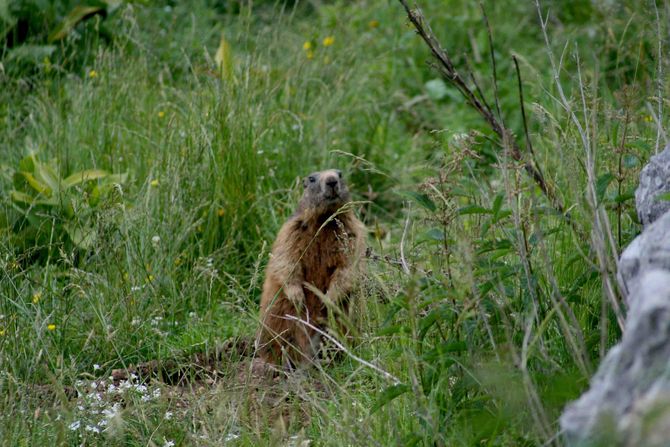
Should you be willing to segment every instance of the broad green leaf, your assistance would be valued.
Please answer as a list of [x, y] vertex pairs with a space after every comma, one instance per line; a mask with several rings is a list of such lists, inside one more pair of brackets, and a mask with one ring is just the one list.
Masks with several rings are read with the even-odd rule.
[[46, 196], [50, 196], [52, 193], [52, 189], [46, 184], [42, 181], [34, 177], [31, 173], [25, 172], [19, 172], [18, 175], [23, 177], [34, 190], [41, 194], [43, 194]]
[[95, 5], [81, 5], [75, 6], [48, 37], [48, 42], [53, 42], [64, 39], [74, 28], [78, 24], [82, 21], [98, 13], [105, 11], [106, 7], [102, 4]]
[[493, 223], [496, 223], [505, 218], [510, 216], [513, 213], [509, 210], [505, 210], [507, 209], [499, 211], [493, 219]]
[[478, 205], [469, 205], [467, 206], [461, 207], [458, 211], [459, 215], [476, 214], [492, 214], [492, 211], [488, 209]]
[[497, 216], [501, 209], [503, 201], [503, 194], [501, 193], [499, 194], [498, 194], [494, 200], [492, 207], [492, 212], [494, 216]]
[[109, 176], [108, 171], [92, 169], [88, 170], [80, 171], [69, 176], [63, 180], [63, 185], [65, 189], [69, 188], [78, 184], [86, 181], [95, 180]]
[[33, 173], [35, 168], [35, 156], [34, 154], [30, 154], [20, 160], [19, 165], [19, 171]]
[[441, 309], [433, 309], [424, 317], [420, 320], [419, 335], [419, 340], [423, 340], [430, 327], [434, 324], [441, 318], [443, 313]]
[[596, 184], [596, 195], [598, 203], [602, 202], [604, 196], [607, 189], [610, 184], [614, 179], [614, 175], [607, 173], [602, 175], [597, 179]]
[[377, 335], [380, 336], [385, 336], [394, 334], [402, 332], [406, 330], [407, 329], [404, 324], [395, 324], [384, 327], [377, 331]]
[[412, 191], [401, 191], [400, 194], [410, 198], [417, 203], [430, 211], [435, 211], [436, 207], [435, 203], [425, 194]]
[[398, 385], [393, 385], [383, 390], [378, 397], [376, 402], [373, 405], [370, 410], [371, 414], [375, 412], [396, 398], [410, 391], [411, 389], [408, 385], [402, 384], [396, 384]]
[[231, 47], [225, 37], [225, 34], [222, 32], [219, 46], [215, 55], [215, 60], [219, 72], [223, 80], [233, 80], [233, 56]]
[[37, 198], [29, 195], [25, 193], [18, 191], [14, 190], [10, 192], [10, 197], [14, 202], [21, 203], [29, 205], [47, 205], [52, 206], [57, 204], [57, 200], [55, 198], [45, 199]]
[[61, 186], [60, 185], [61, 181], [59, 177], [55, 171], [47, 164], [34, 160], [35, 166], [34, 172], [35, 178], [41, 181], [42, 183], [47, 185], [52, 193], [55, 192], [60, 191]]
[[33, 204], [35, 198], [25, 193], [18, 191], [12, 190], [10, 193], [10, 197], [13, 201], [26, 204]]
[[615, 204], [616, 203], [623, 203], [635, 197], [635, 194], [632, 192], [627, 192], [616, 196], [614, 199]]

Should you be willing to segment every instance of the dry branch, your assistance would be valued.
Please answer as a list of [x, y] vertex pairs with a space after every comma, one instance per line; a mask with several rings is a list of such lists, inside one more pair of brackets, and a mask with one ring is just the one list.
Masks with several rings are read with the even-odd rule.
[[512, 159], [523, 164], [524, 169], [551, 203], [554, 208], [572, 224], [570, 217], [560, 199], [546, 181], [540, 169], [531, 161], [527, 160], [512, 132], [503, 125], [500, 117], [496, 117], [479, 89], [475, 92], [469, 87], [449, 56], [446, 50], [444, 50], [435, 36], [420, 9], [411, 9], [408, 5], [406, 0], [399, 0], [405, 9], [409, 19], [419, 35], [428, 46], [437, 63], [432, 65], [436, 68], [445, 80], [459, 91], [469, 105], [482, 117], [501, 140], [502, 144], [509, 146]]

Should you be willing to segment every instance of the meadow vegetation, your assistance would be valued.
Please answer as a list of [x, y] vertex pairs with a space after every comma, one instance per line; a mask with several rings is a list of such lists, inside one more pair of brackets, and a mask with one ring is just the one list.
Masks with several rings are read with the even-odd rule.
[[[34, 445], [548, 445], [561, 443], [557, 419], [563, 406], [583, 391], [604, 353], [618, 338], [625, 307], [614, 280], [617, 255], [640, 230], [632, 198], [640, 168], [665, 142], [668, 12], [653, 2], [491, 1], [423, 0], [419, 4], [437, 37], [473, 89], [478, 88], [565, 208], [562, 215], [510, 153], [510, 140], [502, 141], [431, 64], [435, 62], [396, 0], [91, 2], [90, 10], [75, 9], [75, 2], [0, 1], [0, 307], [0, 445]], [[254, 383], [248, 374], [264, 268], [274, 236], [301, 196], [301, 176], [330, 167], [342, 168], [369, 232], [368, 270], [347, 354], [268, 383]], [[111, 381], [112, 371], [148, 362], [158, 365], [159, 375]], [[513, 55], [517, 57], [523, 88], [524, 122]], [[491, 42], [497, 68], [494, 83]]]

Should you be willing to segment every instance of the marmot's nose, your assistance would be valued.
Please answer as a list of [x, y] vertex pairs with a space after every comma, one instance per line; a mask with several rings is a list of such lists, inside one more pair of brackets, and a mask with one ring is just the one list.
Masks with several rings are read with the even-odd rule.
[[334, 189], [338, 184], [338, 180], [335, 178], [331, 178], [327, 180], [326, 181], [326, 185], [329, 187]]

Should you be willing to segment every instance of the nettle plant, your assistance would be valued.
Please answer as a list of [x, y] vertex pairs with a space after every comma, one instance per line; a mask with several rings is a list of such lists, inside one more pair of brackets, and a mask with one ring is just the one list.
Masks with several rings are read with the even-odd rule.
[[115, 208], [122, 204], [122, 191], [120, 185], [125, 182], [128, 174], [112, 174], [106, 171], [97, 169], [82, 170], [63, 177], [54, 163], [45, 163], [38, 160], [35, 154], [30, 154], [20, 161], [17, 169], [10, 173], [14, 189], [9, 192], [8, 199], [10, 205], [5, 224], [13, 236], [14, 245], [23, 252], [29, 252], [31, 256], [42, 257], [56, 247], [63, 248], [66, 252], [74, 250], [79, 252], [91, 250], [99, 237], [101, 227], [100, 216], [103, 211]]

